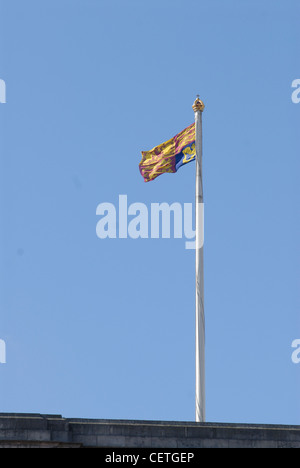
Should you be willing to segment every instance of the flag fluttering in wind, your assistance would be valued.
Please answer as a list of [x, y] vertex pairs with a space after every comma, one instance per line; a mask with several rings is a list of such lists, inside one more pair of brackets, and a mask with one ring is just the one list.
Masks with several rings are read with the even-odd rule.
[[157, 146], [149, 151], [142, 151], [142, 159], [139, 165], [140, 172], [143, 177], [145, 182], [151, 181], [163, 173], [175, 173], [183, 165], [195, 159], [196, 154], [195, 143], [195, 122], [183, 130], [171, 139]]

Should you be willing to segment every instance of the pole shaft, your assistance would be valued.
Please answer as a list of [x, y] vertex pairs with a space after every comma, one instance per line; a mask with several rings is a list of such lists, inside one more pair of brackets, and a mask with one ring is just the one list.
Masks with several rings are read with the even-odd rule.
[[195, 131], [196, 161], [196, 187], [195, 191], [196, 197], [195, 201], [196, 215], [196, 260], [196, 318], [195, 337], [196, 353], [195, 357], [196, 371], [196, 386], [195, 390], [196, 422], [205, 422], [205, 326], [204, 303], [204, 272], [203, 249], [203, 240], [202, 236], [203, 224], [203, 193], [202, 170], [202, 111], [198, 109], [195, 113]]

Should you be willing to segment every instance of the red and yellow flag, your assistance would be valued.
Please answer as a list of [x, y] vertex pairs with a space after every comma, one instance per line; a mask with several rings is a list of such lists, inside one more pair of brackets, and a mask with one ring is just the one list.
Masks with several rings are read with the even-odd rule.
[[145, 182], [151, 181], [163, 173], [175, 173], [183, 165], [195, 159], [196, 154], [195, 145], [195, 125], [194, 123], [176, 135], [171, 139], [157, 146], [149, 151], [142, 151], [142, 159], [139, 165], [140, 172], [143, 177]]

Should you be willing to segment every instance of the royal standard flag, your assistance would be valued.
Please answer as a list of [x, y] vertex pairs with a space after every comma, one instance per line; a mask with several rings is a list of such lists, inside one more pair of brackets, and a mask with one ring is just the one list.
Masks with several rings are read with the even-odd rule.
[[145, 182], [151, 181], [163, 173], [175, 173], [183, 165], [195, 159], [196, 154], [195, 143], [195, 125], [194, 123], [169, 140], [157, 146], [149, 151], [142, 151], [142, 159], [139, 165], [140, 172], [143, 177]]

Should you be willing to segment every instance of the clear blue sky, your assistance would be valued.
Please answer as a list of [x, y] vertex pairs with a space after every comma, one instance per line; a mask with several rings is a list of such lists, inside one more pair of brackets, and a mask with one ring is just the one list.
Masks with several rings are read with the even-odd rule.
[[99, 239], [96, 235], [96, 206], [103, 202], [117, 203], [120, 194], [127, 194], [128, 203], [179, 202], [194, 202], [194, 162], [174, 174], [163, 175], [146, 185], [138, 169], [142, 151], [166, 141], [194, 121], [192, 104], [198, 92], [206, 105], [203, 117], [204, 150], [206, 367], [207, 421], [225, 422], [300, 424], [300, 364], [291, 363], [292, 341], [300, 338], [299, 249], [299, 139], [300, 105], [291, 101], [293, 79], [299, 79], [300, 7], [297, 0], [44, 0], [0, 0], [0, 77], [7, 85], [6, 104], [0, 104], [0, 222], [0, 338], [6, 342], [7, 362], [0, 365], [0, 412], [59, 413], [66, 417], [172, 420], [194, 420], [194, 342], [195, 288], [194, 251], [185, 250], [185, 239]]

